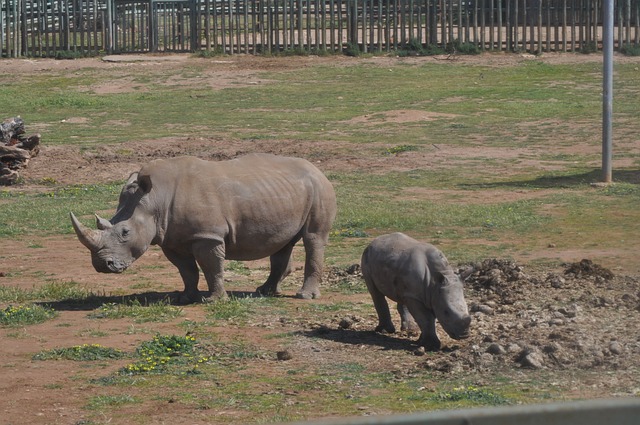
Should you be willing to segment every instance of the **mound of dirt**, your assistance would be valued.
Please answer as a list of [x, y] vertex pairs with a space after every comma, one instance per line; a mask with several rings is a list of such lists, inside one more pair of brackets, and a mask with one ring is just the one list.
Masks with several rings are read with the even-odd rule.
[[[482, 262], [461, 267], [458, 272], [465, 283], [465, 295], [473, 318], [472, 335], [468, 340], [454, 341], [441, 334], [444, 345], [443, 351], [436, 356], [427, 356], [421, 367], [443, 374], [455, 374], [526, 368], [554, 370], [606, 370], [633, 367], [640, 353], [640, 339], [627, 329], [637, 328], [640, 308], [640, 284], [637, 278], [618, 276], [589, 260], [567, 265], [565, 270], [558, 272], [535, 268], [527, 269], [513, 261], [501, 259], [487, 259]], [[347, 270], [332, 269], [327, 272], [325, 279], [330, 284], [351, 285], [362, 284], [356, 267], [352, 266]], [[415, 355], [425, 355], [424, 351], [414, 344]]]
[[543, 270], [527, 270], [511, 260], [489, 259], [479, 264], [468, 266], [460, 272], [468, 287], [468, 301], [474, 320], [475, 336], [471, 344], [456, 349], [436, 362], [430, 361], [424, 364], [430, 369], [449, 373], [457, 371], [498, 367], [521, 367], [537, 369], [590, 369], [595, 367], [618, 368], [631, 366], [640, 353], [640, 342], [637, 337], [624, 331], [627, 327], [623, 324], [630, 319], [630, 310], [640, 311], [640, 286], [637, 279], [621, 277], [587, 259], [567, 266], [562, 274]]
[[564, 273], [566, 275], [575, 278], [593, 278], [602, 281], [607, 281], [613, 279], [614, 276], [612, 272], [606, 268], [593, 263], [590, 259], [584, 259], [579, 262], [569, 264]]

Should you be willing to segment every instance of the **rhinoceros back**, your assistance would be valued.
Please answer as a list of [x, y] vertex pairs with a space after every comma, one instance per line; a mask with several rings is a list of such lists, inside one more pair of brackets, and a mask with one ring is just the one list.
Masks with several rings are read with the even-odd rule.
[[305, 228], [326, 228], [327, 235], [335, 217], [336, 207], [335, 195], [332, 185], [318, 169], [306, 160], [265, 154], [252, 154], [229, 161], [211, 162], [192, 157], [182, 157], [153, 161], [141, 169], [139, 178], [149, 177], [152, 183], [151, 204], [155, 208], [166, 211], [161, 218], [164, 229], [164, 244], [178, 246], [191, 243], [195, 240], [208, 238], [224, 240], [227, 258], [242, 260], [262, 258], [276, 252]]

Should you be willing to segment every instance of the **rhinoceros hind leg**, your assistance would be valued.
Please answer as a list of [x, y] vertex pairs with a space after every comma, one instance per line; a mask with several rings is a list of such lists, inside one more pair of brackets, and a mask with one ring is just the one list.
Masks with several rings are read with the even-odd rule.
[[376, 332], [380, 332], [395, 333], [396, 329], [392, 321], [389, 306], [385, 296], [377, 287], [368, 275], [364, 275], [364, 279], [367, 286], [376, 310], [378, 316], [379, 322], [378, 326], [375, 329]]
[[291, 272], [292, 254], [293, 248], [298, 239], [296, 239], [279, 251], [270, 257], [270, 261], [271, 269], [270, 274], [265, 283], [256, 289], [256, 292], [261, 295], [270, 296], [275, 296], [280, 295], [280, 284], [284, 278], [288, 276]]
[[411, 314], [405, 304], [398, 303], [397, 306], [398, 313], [400, 314], [401, 320], [401, 331], [404, 331], [410, 334], [416, 334], [420, 333], [420, 329], [418, 325]]
[[328, 239], [328, 229], [326, 234], [316, 233], [308, 233], [302, 236], [305, 249], [306, 259], [305, 257], [304, 280], [303, 285], [296, 295], [297, 298], [306, 299], [316, 299], [320, 298], [320, 283], [322, 279], [325, 246]]

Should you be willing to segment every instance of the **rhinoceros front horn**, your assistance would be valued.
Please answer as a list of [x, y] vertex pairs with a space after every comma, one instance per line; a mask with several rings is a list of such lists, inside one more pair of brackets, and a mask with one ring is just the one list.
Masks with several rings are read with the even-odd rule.
[[79, 240], [82, 244], [92, 251], [97, 251], [101, 246], [101, 231], [91, 229], [81, 224], [72, 212], [70, 212], [70, 216], [72, 224]]

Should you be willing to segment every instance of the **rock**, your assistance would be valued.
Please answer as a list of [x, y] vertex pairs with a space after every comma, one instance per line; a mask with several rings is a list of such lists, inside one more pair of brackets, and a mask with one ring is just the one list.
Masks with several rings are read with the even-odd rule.
[[507, 352], [512, 353], [512, 354], [515, 353], [520, 352], [522, 349], [519, 345], [515, 343], [512, 343], [507, 346]]
[[561, 288], [565, 285], [566, 281], [563, 277], [556, 274], [549, 274], [546, 279], [546, 280], [552, 287], [557, 289]]
[[575, 309], [559, 308], [557, 311], [566, 317], [571, 318], [573, 318], [577, 316], [577, 309]]
[[339, 328], [344, 329], [350, 329], [353, 325], [354, 322], [352, 318], [346, 317], [342, 319], [341, 319], [339, 323]]
[[471, 306], [471, 311], [474, 312], [479, 312], [486, 315], [493, 315], [494, 313], [494, 309], [489, 306], [485, 304], [475, 304]]
[[543, 352], [546, 353], [556, 353], [560, 351], [561, 349], [561, 345], [556, 342], [553, 342], [549, 344], [544, 346], [543, 348]]
[[495, 337], [492, 335], [485, 335], [483, 339], [483, 343], [484, 342], [492, 343], [495, 342]]
[[523, 368], [524, 367], [536, 369], [541, 369], [544, 365], [544, 361], [543, 356], [539, 353], [535, 351], [525, 355], [520, 362]]
[[564, 319], [556, 318], [549, 320], [549, 322], [548, 322], [550, 326], [560, 326], [565, 324], [565, 323]]
[[491, 343], [487, 349], [487, 353], [489, 353], [493, 355], [501, 355], [506, 353], [506, 350], [501, 345], [496, 343]]
[[623, 352], [623, 348], [621, 344], [617, 341], [611, 341], [611, 342], [609, 345], [609, 350], [612, 354], [619, 355]]
[[482, 355], [481, 353], [479, 360], [480, 364], [485, 365], [489, 365], [493, 363], [494, 361], [494, 356], [490, 353], [483, 353]]
[[565, 339], [565, 337], [562, 333], [558, 332], [551, 332], [548, 337], [549, 339], [554, 340], [558, 340]]
[[293, 357], [291, 353], [287, 350], [281, 350], [283, 351], [278, 351], [276, 354], [278, 360], [280, 361], [284, 361], [291, 360]]
[[345, 269], [346, 273], [350, 275], [356, 275], [361, 272], [361, 269], [359, 264], [353, 264]]
[[424, 356], [426, 353], [425, 347], [421, 346], [419, 347], [413, 351], [413, 354], [417, 356]]

